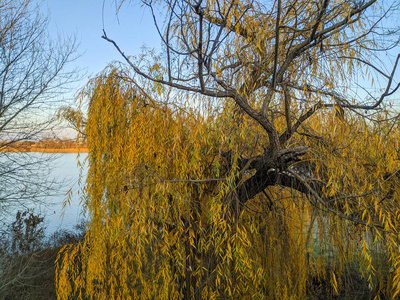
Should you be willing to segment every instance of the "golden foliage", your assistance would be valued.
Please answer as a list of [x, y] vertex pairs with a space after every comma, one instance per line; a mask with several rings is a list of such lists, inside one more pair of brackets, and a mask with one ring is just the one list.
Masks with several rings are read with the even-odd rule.
[[[256, 2], [208, 1], [201, 7], [190, 2], [169, 8], [168, 39], [176, 47], [176, 60], [168, 58], [166, 64], [151, 51], [140, 57], [136, 64], [117, 47], [135, 73], [145, 79], [140, 82], [125, 69], [110, 67], [89, 83], [82, 95], [82, 101], [90, 99], [86, 133], [89, 150], [86, 204], [91, 221], [84, 243], [66, 246], [59, 254], [57, 280], [59, 298], [100, 299], [307, 299], [322, 285], [327, 298], [342, 293], [351, 283], [352, 272], [356, 272], [374, 297], [395, 297], [400, 290], [399, 211], [399, 124], [387, 111], [381, 98], [373, 108], [343, 98], [353, 78], [354, 64], [367, 57], [368, 51], [363, 45], [376, 46], [368, 36], [369, 28], [349, 1], [333, 1], [325, 7], [306, 0], [293, 3], [289, 1], [262, 14], [264, 6]], [[213, 49], [213, 37], [219, 38], [218, 32], [227, 34]], [[373, 119], [359, 112], [360, 108], [373, 110]], [[282, 9], [281, 26], [276, 27], [278, 9]], [[177, 62], [180, 55], [184, 56], [182, 64], [176, 68], [170, 66]], [[213, 28], [203, 33], [202, 22]], [[359, 3], [365, 11], [372, 3]], [[280, 37], [275, 49], [276, 28]], [[106, 40], [117, 45], [105, 35]]]
[[87, 90], [90, 101], [87, 135], [90, 155], [87, 183], [88, 206], [91, 223], [84, 243], [67, 247], [60, 253], [58, 278], [59, 298], [69, 295], [92, 298], [123, 299], [217, 298], [222, 296], [237, 299], [271, 298], [286, 299], [304, 299], [311, 278], [330, 281], [336, 293], [343, 283], [340, 278], [347, 266], [358, 258], [365, 276], [374, 285], [380, 286], [376, 262], [372, 261], [373, 251], [389, 256], [391, 268], [396, 271], [398, 228], [398, 185], [397, 172], [400, 168], [397, 151], [400, 132], [396, 126], [368, 124], [356, 116], [339, 123], [334, 113], [325, 112], [317, 115], [307, 123], [307, 133], [315, 138], [300, 135], [296, 143], [308, 144], [312, 150], [301, 164], [307, 164], [308, 171], [324, 180], [328, 179], [324, 192], [331, 197], [333, 203], [319, 202], [287, 188], [269, 187], [264, 195], [259, 195], [247, 203], [239, 216], [235, 215], [235, 190], [238, 160], [250, 152], [259, 152], [263, 150], [252, 146], [261, 132], [246, 118], [239, 124], [227, 123], [229, 112], [208, 118], [193, 109], [172, 110], [168, 107], [145, 98], [123, 79], [114, 68], [90, 82]]

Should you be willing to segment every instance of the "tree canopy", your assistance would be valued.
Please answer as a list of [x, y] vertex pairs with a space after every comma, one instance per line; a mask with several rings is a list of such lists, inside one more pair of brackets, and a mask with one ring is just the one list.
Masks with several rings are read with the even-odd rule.
[[[149, 50], [137, 57], [127, 56], [114, 40], [104, 32], [103, 38], [114, 45], [127, 63], [123, 66], [111, 66], [88, 83], [80, 99], [89, 103], [85, 132], [89, 149], [86, 205], [91, 221], [84, 243], [66, 246], [59, 255], [57, 279], [59, 297], [126, 299], [302, 299], [318, 295], [318, 286], [326, 286], [325, 297], [341, 294], [350, 297], [354, 269], [366, 283], [368, 295], [387, 298], [394, 297], [400, 292], [399, 209], [400, 150], [398, 113], [392, 102], [400, 84], [396, 78], [400, 54], [392, 55], [399, 43], [399, 28], [390, 28], [387, 19], [398, 13], [398, 4], [379, 1], [342, 1], [277, 0], [268, 2], [248, 1], [146, 1], [142, 2], [153, 14], [164, 50], [160, 56]], [[157, 20], [159, 9], [167, 13], [162, 27]], [[384, 60], [381, 53], [393, 57]]]

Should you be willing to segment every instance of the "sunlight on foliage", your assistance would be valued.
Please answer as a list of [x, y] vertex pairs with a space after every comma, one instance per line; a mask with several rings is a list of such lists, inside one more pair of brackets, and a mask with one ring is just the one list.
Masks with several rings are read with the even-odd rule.
[[[163, 37], [166, 48], [165, 58], [148, 51], [138, 58], [126, 57], [115, 42], [104, 33], [104, 39], [114, 44], [129, 66], [110, 66], [87, 84], [79, 101], [90, 101], [85, 132], [89, 149], [86, 205], [91, 221], [84, 242], [67, 246], [59, 253], [57, 277], [58, 298], [99, 299], [294, 299], [348, 297], [357, 282], [376, 298], [393, 298], [400, 292], [399, 205], [399, 187], [400, 169], [398, 116], [384, 98], [390, 94], [395, 66], [385, 92], [372, 103], [352, 97], [351, 87], [356, 71], [367, 77], [374, 69], [363, 61], [374, 57], [370, 49], [379, 47], [369, 36], [372, 21], [359, 16], [375, 2], [325, 1], [320, 6], [310, 1], [279, 1], [268, 10], [258, 2], [212, 1], [197, 5], [189, 2], [176, 5], [168, 2], [167, 31]], [[144, 3], [151, 8], [159, 3]]]

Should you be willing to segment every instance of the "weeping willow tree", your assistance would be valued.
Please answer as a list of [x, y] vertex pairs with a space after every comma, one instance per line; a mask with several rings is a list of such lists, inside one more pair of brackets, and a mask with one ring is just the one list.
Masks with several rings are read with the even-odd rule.
[[[399, 189], [400, 169], [398, 116], [389, 101], [400, 85], [395, 77], [399, 56], [394, 57], [391, 71], [385, 73], [377, 54], [390, 48], [391, 37], [396, 42], [396, 30], [381, 28], [384, 17], [397, 7], [380, 7], [378, 1], [328, 1], [316, 2], [303, 0], [268, 3], [232, 1], [160, 1], [154, 5], [166, 5], [165, 33], [160, 34], [166, 50], [162, 57], [149, 52], [136, 59], [126, 56], [117, 43], [105, 34], [103, 38], [114, 45], [128, 64], [123, 70], [111, 67], [88, 84], [81, 98], [90, 100], [85, 132], [89, 149], [86, 205], [91, 221], [84, 243], [66, 246], [58, 258], [57, 284], [59, 299], [304, 299], [308, 297], [354, 297], [350, 288], [366, 288], [362, 297], [393, 298], [400, 292]], [[363, 93], [362, 84], [377, 88]], [[153, 2], [143, 2], [153, 11]]]

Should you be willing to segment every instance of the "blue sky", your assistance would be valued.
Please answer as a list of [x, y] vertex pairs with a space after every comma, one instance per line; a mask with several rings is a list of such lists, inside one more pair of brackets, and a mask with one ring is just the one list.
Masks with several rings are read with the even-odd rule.
[[[77, 52], [80, 56], [68, 66], [68, 70], [80, 69], [81, 74], [82, 79], [71, 86], [70, 92], [62, 95], [63, 105], [74, 105], [76, 93], [92, 78], [109, 64], [114, 61], [122, 61], [121, 56], [113, 45], [101, 38], [103, 34], [103, 0], [33, 0], [41, 4], [42, 13], [49, 16], [49, 33], [52, 39], [57, 40], [58, 36], [75, 36], [79, 45]], [[142, 46], [160, 49], [160, 41], [151, 16], [146, 8], [141, 6], [140, 2], [125, 4], [122, 10], [116, 16], [116, 8], [114, 0], [104, 0], [104, 27], [109, 38], [115, 40], [123, 51], [130, 56], [140, 54]], [[67, 137], [72, 138], [76, 136], [76, 132], [61, 125], [61, 129], [52, 131], [48, 135], [53, 136], [54, 132], [60, 137]]]
[[[82, 55], [69, 66], [72, 68], [79, 68], [83, 70], [84, 77], [78, 85], [82, 85], [86, 83], [88, 78], [92, 77], [111, 62], [117, 60], [121, 60], [121, 56], [112, 45], [101, 38], [103, 26], [103, 0], [70, 0], [66, 1], [58, 0], [44, 0], [42, 6], [42, 10], [49, 15], [50, 19], [49, 30], [53, 38], [57, 38], [57, 34], [68, 36], [76, 36], [79, 45], [78, 52]], [[139, 3], [126, 4], [116, 17], [116, 9], [114, 0], [105, 0], [104, 5], [104, 27], [109, 37], [115, 40], [126, 54], [135, 55], [140, 53], [140, 48], [144, 45], [151, 47], [159, 48], [160, 42], [151, 17], [145, 7], [141, 7]]]

